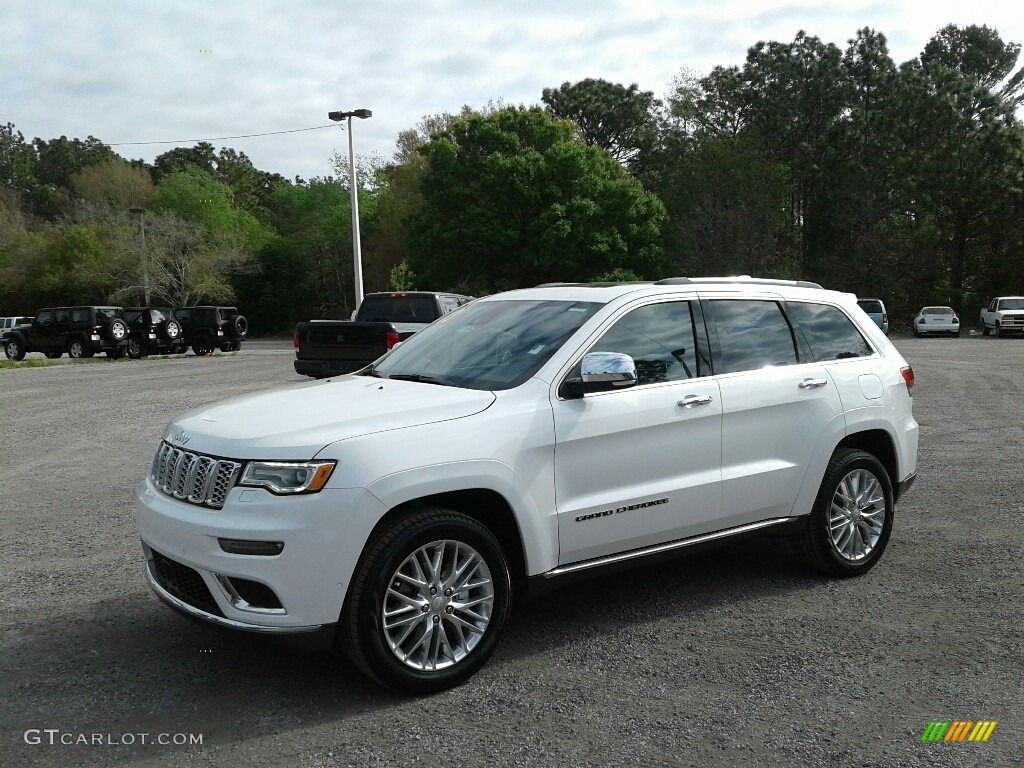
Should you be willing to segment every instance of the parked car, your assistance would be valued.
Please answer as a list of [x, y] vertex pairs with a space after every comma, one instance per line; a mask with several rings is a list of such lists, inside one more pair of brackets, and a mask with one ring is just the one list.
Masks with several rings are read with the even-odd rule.
[[887, 336], [889, 332], [889, 321], [887, 312], [884, 304], [880, 299], [874, 298], [858, 298], [857, 303], [864, 311]]
[[470, 296], [446, 293], [399, 291], [367, 294], [350, 321], [330, 320], [314, 320], [297, 324], [294, 336], [295, 359], [294, 366], [298, 374], [319, 378], [356, 371], [370, 364], [396, 345], [445, 315], [473, 300]]
[[127, 355], [135, 360], [153, 353], [167, 354], [185, 350], [181, 339], [182, 329], [175, 317], [172, 309], [168, 307], [130, 307], [124, 309], [125, 317], [128, 324], [129, 338], [127, 349]]
[[[472, 676], [495, 650], [513, 602], [587, 574], [643, 563], [756, 534], [791, 536], [813, 568], [837, 578], [863, 575], [879, 561], [892, 533], [895, 504], [915, 479], [919, 429], [913, 415], [914, 371], [850, 296], [809, 283], [735, 278], [674, 278], [646, 284], [544, 286], [481, 298], [436, 321], [357, 374], [243, 396], [180, 416], [167, 425], [135, 498], [149, 584], [160, 598], [183, 614], [223, 627], [338, 644], [367, 676], [395, 689], [422, 694], [449, 688]], [[839, 602], [825, 621], [849, 620]]]
[[239, 351], [248, 331], [248, 320], [239, 313], [236, 307], [220, 306], [175, 307], [173, 313], [182, 330], [182, 344], [177, 350], [183, 353], [189, 345], [197, 356], [211, 354], [218, 348], [223, 352]]
[[960, 325], [959, 318], [953, 309], [947, 306], [923, 307], [914, 317], [913, 322], [915, 336], [921, 337], [927, 335], [939, 335], [960, 336]]
[[104, 306], [44, 308], [38, 311], [30, 324], [13, 328], [4, 341], [5, 354], [9, 359], [20, 360], [29, 352], [42, 352], [49, 358], [60, 358], [66, 351], [71, 358], [88, 358], [99, 352], [105, 352], [110, 358], [120, 358], [126, 354], [128, 341], [127, 323], [121, 308]]
[[0, 317], [0, 341], [4, 340], [12, 329], [19, 325], [27, 325], [31, 324], [33, 318], [29, 317], [13, 316], [7, 317]]
[[987, 336], [994, 332], [997, 338], [1012, 333], [1024, 333], [1024, 296], [1005, 296], [993, 298], [990, 303], [980, 314], [980, 321], [983, 335]]

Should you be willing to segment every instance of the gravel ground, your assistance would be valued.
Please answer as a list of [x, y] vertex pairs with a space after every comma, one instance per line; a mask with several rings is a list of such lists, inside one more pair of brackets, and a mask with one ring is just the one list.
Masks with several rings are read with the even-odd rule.
[[[144, 475], [163, 427], [178, 411], [230, 395], [297, 381], [288, 342], [253, 344], [237, 354], [116, 362], [96, 361], [0, 372], [0, 519], [0, 765], [351, 766], [461, 765], [528, 766], [681, 765], [704, 766], [1018, 766], [1024, 749], [1022, 516], [1024, 341], [968, 338], [896, 341], [918, 375], [914, 408], [921, 425], [920, 480], [898, 506], [894, 536], [881, 563], [860, 580], [828, 581], [809, 573], [784, 540], [757, 541], [575, 585], [527, 605], [515, 615], [496, 655], [480, 674], [459, 689], [417, 701], [387, 692], [364, 680], [347, 662], [328, 654], [301, 654], [258, 639], [224, 634], [184, 621], [159, 603], [146, 586], [133, 516], [133, 488]], [[920, 735], [931, 720], [998, 720], [989, 742], [921, 744]], [[202, 745], [141, 745], [141, 734], [186, 734]], [[41, 744], [26, 744], [26, 730], [39, 728]], [[96, 735], [105, 743], [61, 745]]]

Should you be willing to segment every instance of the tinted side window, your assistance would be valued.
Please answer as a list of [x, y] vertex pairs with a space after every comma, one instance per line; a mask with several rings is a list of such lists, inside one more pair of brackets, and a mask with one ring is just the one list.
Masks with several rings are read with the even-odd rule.
[[54, 312], [50, 309], [45, 311], [41, 311], [37, 313], [36, 320], [40, 325], [46, 325], [54, 323]]
[[807, 340], [816, 361], [823, 361], [870, 356], [874, 352], [852, 322], [841, 310], [832, 306], [810, 303], [791, 302], [786, 305], [787, 312], [800, 328]]
[[617, 352], [630, 355], [636, 364], [638, 385], [694, 378], [697, 374], [696, 348], [693, 319], [690, 302], [667, 302], [642, 307], [632, 311], [615, 323], [589, 351]]
[[71, 323], [85, 323], [89, 322], [89, 309], [71, 309]]
[[765, 367], [797, 364], [797, 355], [792, 331], [777, 302], [766, 300], [729, 300], [709, 301], [717, 329], [719, 347], [713, 370], [717, 374], [759, 369]]
[[184, 308], [180, 308], [174, 310], [175, 317], [181, 322], [191, 322], [191, 310]]

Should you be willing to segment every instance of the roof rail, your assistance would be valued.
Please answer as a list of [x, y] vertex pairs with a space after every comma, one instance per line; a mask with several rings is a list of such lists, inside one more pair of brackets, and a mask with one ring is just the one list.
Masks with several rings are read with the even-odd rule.
[[666, 278], [656, 281], [654, 285], [672, 285], [706, 283], [731, 283], [761, 285], [776, 285], [809, 288], [823, 290], [823, 286], [815, 282], [800, 280], [789, 280], [770, 278], [756, 278], [745, 275], [740, 276], [718, 277], [702, 277], [696, 278], [678, 277]]

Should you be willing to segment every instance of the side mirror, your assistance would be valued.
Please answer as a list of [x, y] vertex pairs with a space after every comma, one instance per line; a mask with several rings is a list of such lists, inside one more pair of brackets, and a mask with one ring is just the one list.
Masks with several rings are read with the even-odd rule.
[[627, 354], [608, 352], [593, 352], [585, 355], [581, 364], [581, 378], [567, 380], [564, 385], [565, 392], [570, 396], [579, 397], [589, 393], [610, 391], [632, 387], [637, 384], [637, 374], [634, 360]]

